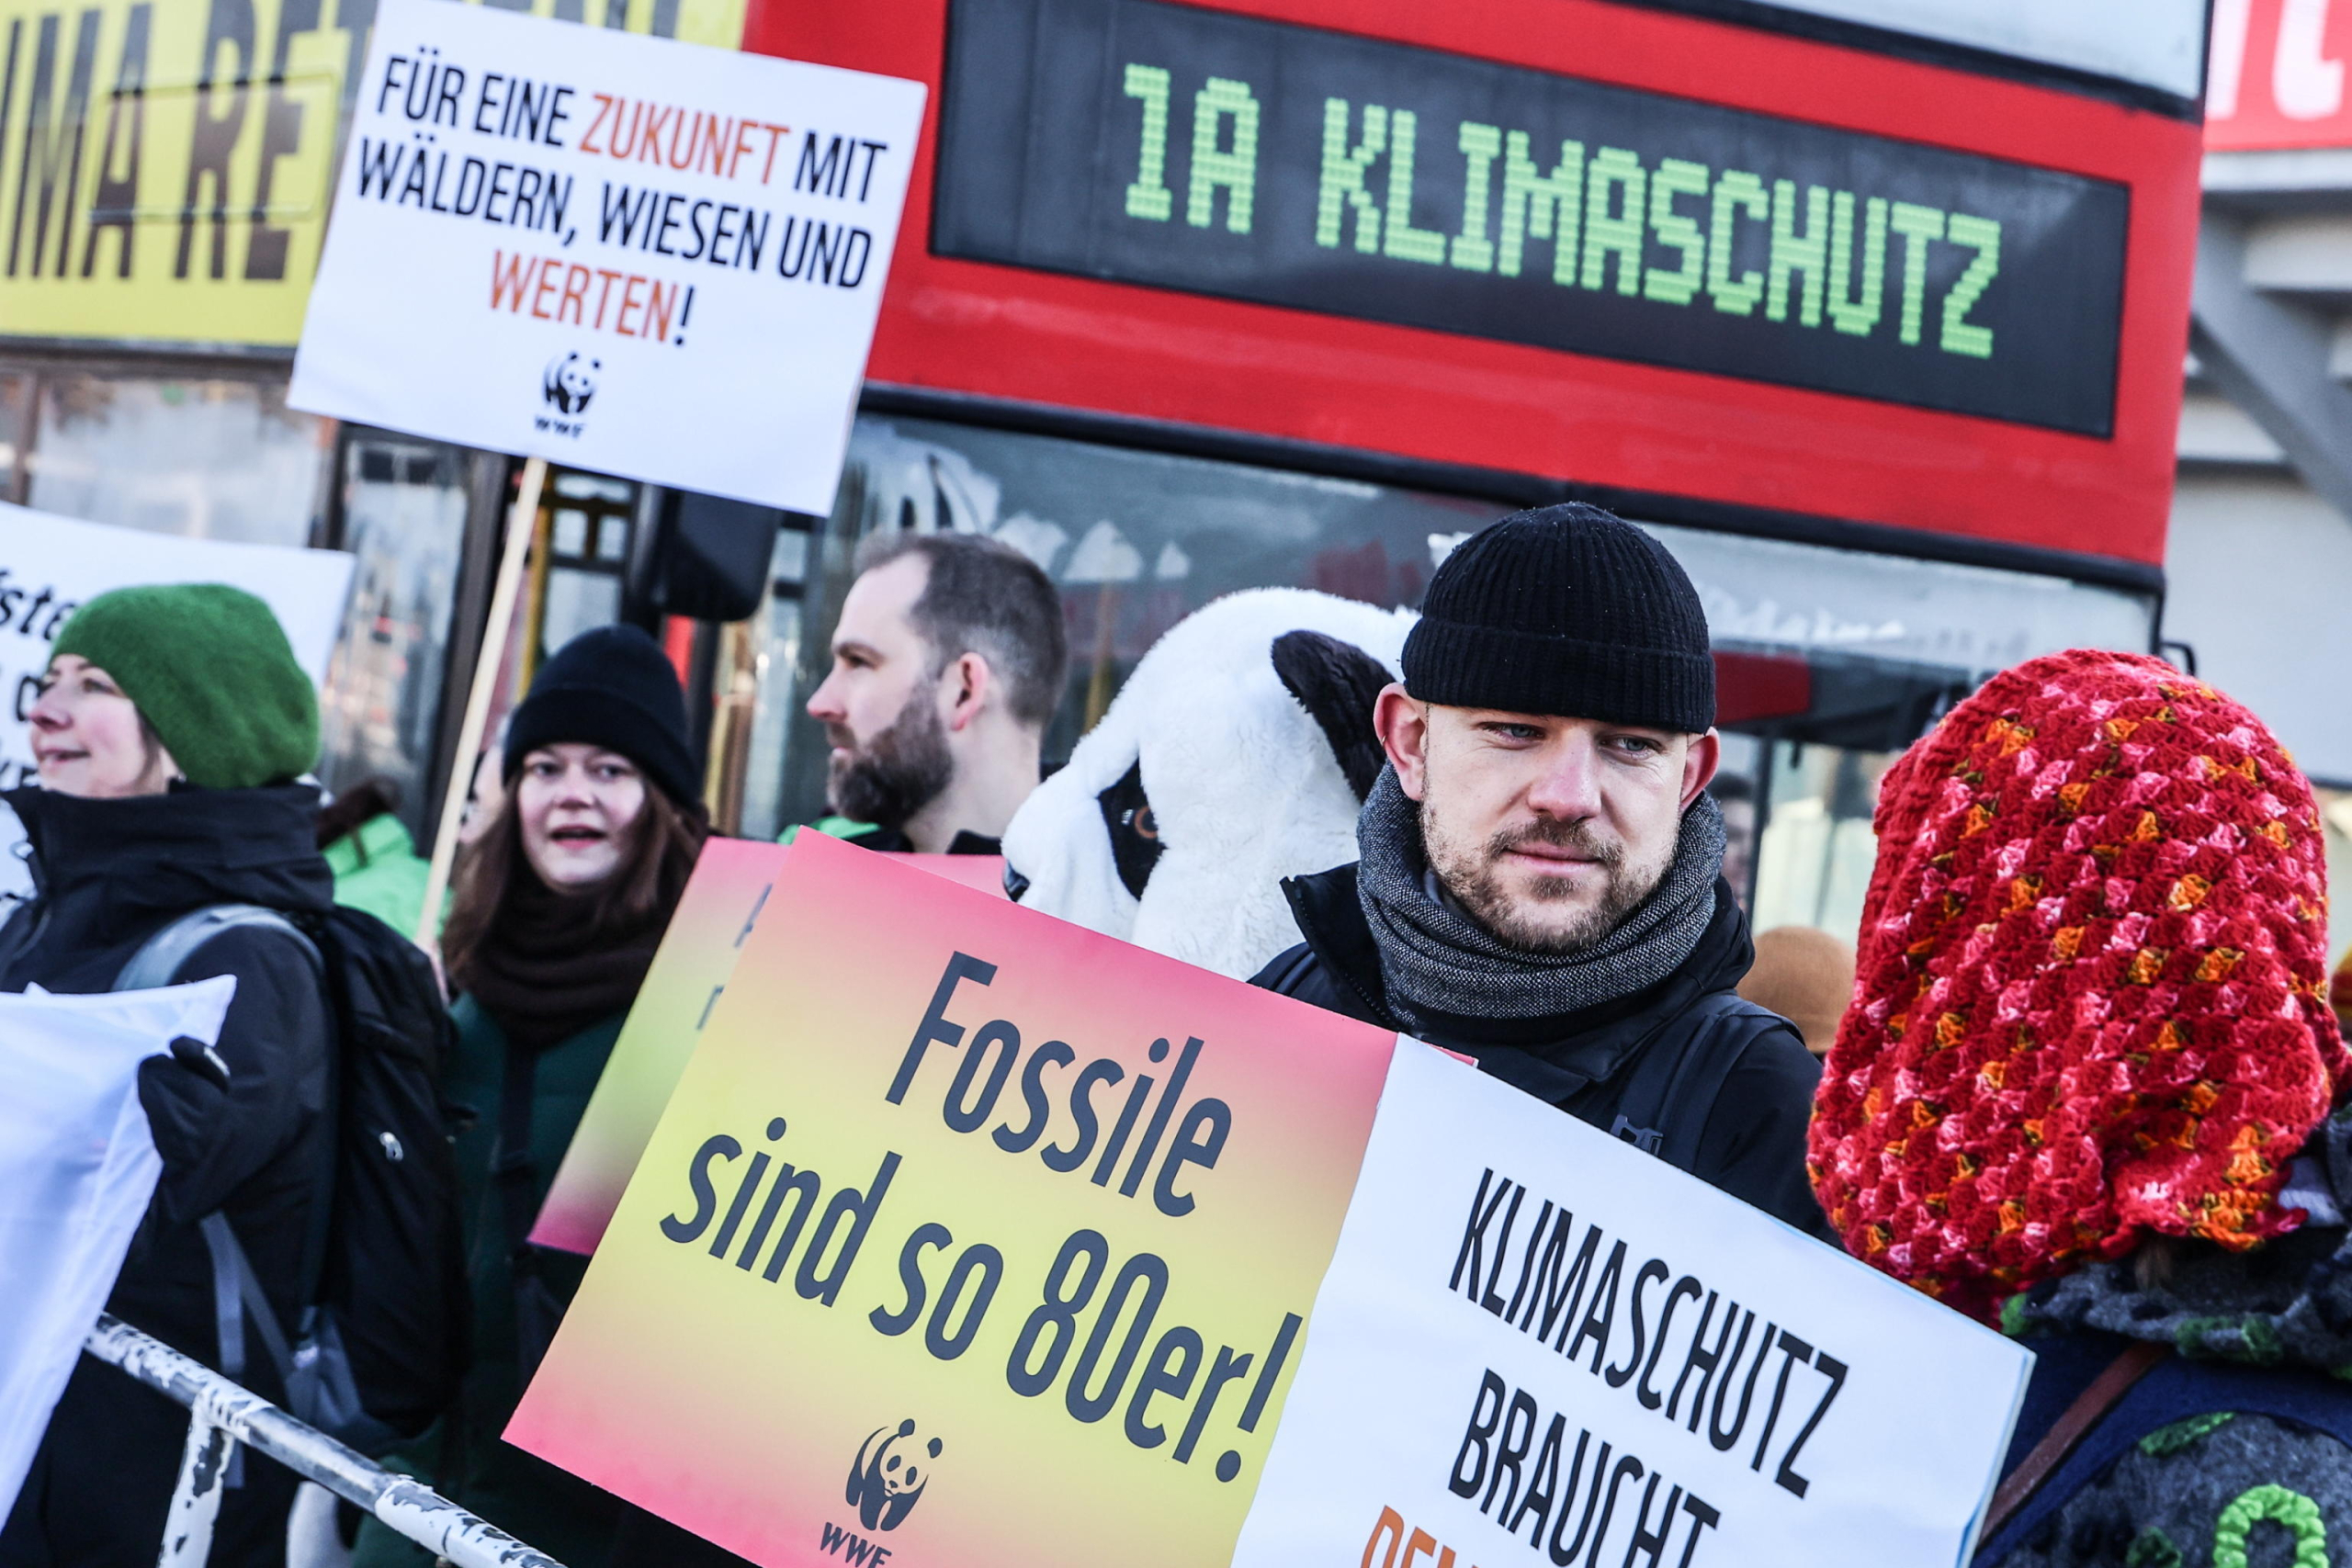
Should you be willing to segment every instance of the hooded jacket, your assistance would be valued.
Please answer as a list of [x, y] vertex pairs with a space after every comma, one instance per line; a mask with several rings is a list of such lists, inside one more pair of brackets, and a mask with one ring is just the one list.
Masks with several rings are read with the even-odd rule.
[[[231, 1075], [226, 1091], [165, 1056], [142, 1065], [140, 1092], [164, 1169], [107, 1302], [107, 1311], [208, 1365], [220, 1364], [210, 1261], [197, 1224], [214, 1209], [227, 1216], [282, 1325], [298, 1322], [303, 1251], [318, 1175], [333, 1151], [326, 1112], [332, 1018], [312, 959], [281, 931], [231, 929], [195, 950], [177, 980], [234, 975], [237, 987], [216, 1046]], [[332, 878], [314, 844], [317, 791], [293, 784], [100, 800], [27, 788], [6, 794], [30, 840], [35, 895], [0, 930], [0, 989], [104, 992], [147, 938], [184, 914], [217, 904], [247, 902], [305, 917], [331, 908]], [[87, 1568], [146, 1568], [156, 1560], [186, 1431], [186, 1411], [113, 1368], [84, 1358], [75, 1370], [0, 1539], [0, 1568], [54, 1563]], [[267, 1564], [280, 1560], [292, 1475], [249, 1452], [241, 1486], [224, 1495], [214, 1560]], [[269, 1398], [282, 1393], [261, 1341], [248, 1325], [244, 1381]]]
[[1805, 1130], [1820, 1067], [1788, 1021], [1744, 1001], [1702, 1008], [1710, 998], [1731, 994], [1754, 960], [1747, 922], [1725, 883], [1717, 880], [1714, 911], [1691, 957], [1664, 981], [1631, 996], [1575, 1012], [1538, 1019], [1444, 1018], [1408, 1031], [1388, 1009], [1377, 943], [1358, 897], [1355, 864], [1283, 882], [1305, 942], [1276, 957], [1251, 983], [1471, 1056], [1487, 1072], [1605, 1131], [1624, 1134], [1618, 1123], [1637, 1064], [1647, 1052], [1679, 1051], [1706, 1027], [1731, 1031], [1729, 1071], [1708, 1103], [1668, 1105], [1659, 1141], [1664, 1150], [1690, 1149], [1689, 1173], [1812, 1235], [1828, 1239], [1828, 1225], [1810, 1190], [1804, 1164]]
[[2281, 1205], [2307, 1213], [2303, 1227], [2247, 1253], [2191, 1243], [2166, 1280], [2143, 1285], [2131, 1259], [2089, 1265], [2010, 1300], [2002, 1325], [2038, 1356], [2005, 1472], [2013, 1470], [2095, 1378], [2137, 1340], [2172, 1347], [2176, 1352], [2113, 1407], [2009, 1526], [1983, 1543], [1977, 1568], [2074, 1568], [2120, 1562], [2134, 1568], [2316, 1568], [2343, 1561], [2352, 1525], [2352, 1110], [2338, 1111], [2297, 1159]]

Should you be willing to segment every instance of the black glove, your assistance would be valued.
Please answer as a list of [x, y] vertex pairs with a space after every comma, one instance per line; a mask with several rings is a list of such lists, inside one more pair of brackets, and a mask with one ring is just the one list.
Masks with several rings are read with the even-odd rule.
[[148, 1057], [139, 1065], [139, 1095], [150, 1124], [152, 1138], [167, 1168], [189, 1167], [199, 1158], [205, 1145], [205, 1130], [217, 1122], [225, 1106], [231, 1072], [215, 1049], [190, 1037], [181, 1036], [170, 1042], [170, 1055]]

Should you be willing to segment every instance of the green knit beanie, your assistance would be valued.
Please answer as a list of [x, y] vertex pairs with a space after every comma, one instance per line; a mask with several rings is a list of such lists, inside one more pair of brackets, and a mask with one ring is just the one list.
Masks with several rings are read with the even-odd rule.
[[273, 612], [260, 597], [222, 583], [135, 586], [106, 592], [80, 606], [51, 645], [51, 658], [75, 654], [107, 672], [134, 704], [192, 784], [209, 788], [244, 788], [282, 782], [310, 771], [319, 755], [320, 729], [316, 695]]

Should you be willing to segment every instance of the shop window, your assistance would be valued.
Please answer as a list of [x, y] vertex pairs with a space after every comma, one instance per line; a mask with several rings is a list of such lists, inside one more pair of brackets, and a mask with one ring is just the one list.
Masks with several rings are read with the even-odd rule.
[[28, 449], [34, 384], [31, 375], [0, 371], [0, 500], [20, 503], [24, 501], [25, 457]]
[[548, 480], [549, 500], [544, 506], [547, 548], [545, 571], [538, 581], [534, 622], [537, 629], [536, 664], [583, 631], [616, 623], [621, 617], [624, 571], [628, 559], [640, 487], [630, 481], [581, 471], [557, 470]]
[[333, 422], [287, 408], [284, 380], [48, 371], [40, 376], [25, 494], [27, 504], [71, 517], [199, 538], [301, 547], [312, 542], [321, 513], [334, 428]]
[[1880, 781], [1899, 753], [1861, 750], [1795, 740], [1767, 744], [1768, 771], [1760, 787], [1756, 885], [1749, 911], [1758, 931], [1782, 925], [1814, 925], [1853, 943], [1859, 933], [1864, 898], [1877, 853], [1872, 824]]
[[[2321, 809], [2329, 887], [2340, 890], [2352, 886], [2352, 791], [2319, 785], [2315, 791]], [[2331, 969], [2352, 963], [2352, 898], [2339, 894], [2329, 901], [2329, 951]], [[2352, 987], [2347, 987], [2346, 999], [2352, 999]]]
[[772, 837], [808, 815], [786, 816], [783, 792], [784, 762], [796, 723], [807, 724], [797, 706], [807, 698], [797, 674], [802, 664], [803, 593], [811, 556], [812, 535], [793, 524], [805, 525], [807, 519], [790, 518], [779, 533], [771, 562], [772, 590], [767, 602], [748, 630], [752, 658], [750, 730], [742, 756], [741, 812], [738, 830], [748, 837]]
[[342, 546], [356, 557], [352, 594], [322, 695], [323, 782], [339, 792], [377, 777], [391, 782], [413, 831], [420, 832], [429, 786], [467, 513], [469, 454], [459, 448], [411, 437], [354, 430], [344, 443]]

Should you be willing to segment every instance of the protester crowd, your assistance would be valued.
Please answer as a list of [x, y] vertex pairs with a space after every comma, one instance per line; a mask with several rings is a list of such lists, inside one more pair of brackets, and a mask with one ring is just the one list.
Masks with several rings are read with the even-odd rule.
[[[2336, 1111], [2352, 1067], [2327, 998], [2324, 857], [2312, 790], [2256, 716], [2150, 657], [2077, 650], [2004, 671], [1944, 716], [1885, 777], [1859, 955], [1781, 931], [1768, 980], [1725, 863], [1725, 809], [1755, 803], [1719, 785], [1714, 668], [1698, 594], [1663, 546], [1602, 510], [1567, 503], [1504, 518], [1447, 556], [1402, 647], [1401, 675], [1324, 644], [1276, 663], [1363, 784], [1355, 861], [1283, 881], [1297, 931], [1254, 983], [1449, 1048], [1492, 1075], [2031, 1345], [2037, 1365], [1977, 1563], [2322, 1568], [2352, 1524], [2352, 1120]], [[88, 992], [233, 974], [237, 995], [215, 1049], [182, 1041], [139, 1081], [164, 1175], [108, 1303], [117, 1315], [296, 1409], [327, 1408], [289, 1379], [271, 1341], [313, 1333], [326, 1214], [316, 1173], [334, 1158], [351, 1018], [334, 901], [413, 927], [424, 879], [390, 796], [358, 790], [321, 808], [315, 696], [265, 604], [232, 589], [204, 585], [119, 591], [85, 604], [61, 632], [31, 721], [41, 785], [7, 795], [29, 834], [35, 893], [0, 930], [0, 988]], [[452, 998], [439, 1043], [468, 1336], [439, 1398], [373, 1427], [376, 1453], [571, 1568], [735, 1560], [498, 1439], [586, 1266], [526, 1238], [710, 829], [683, 691], [662, 648], [633, 627], [605, 627], [555, 652], [513, 712], [469, 831], [435, 953]], [[871, 543], [834, 631], [832, 671], [808, 705], [831, 741], [828, 832], [876, 850], [993, 854], [1035, 785], [1069, 654], [1052, 583], [1016, 550], [970, 536], [906, 536]], [[155, 1560], [187, 1424], [178, 1405], [85, 1357], [0, 1535], [0, 1568], [111, 1568]], [[221, 1506], [216, 1562], [280, 1562], [294, 1477], [248, 1454]], [[1132, 768], [1078, 830], [1110, 834], [1116, 873], [1139, 894], [1161, 846], [1144, 777]], [[426, 1553], [370, 1522], [356, 1533], [356, 1562], [424, 1563]]]

